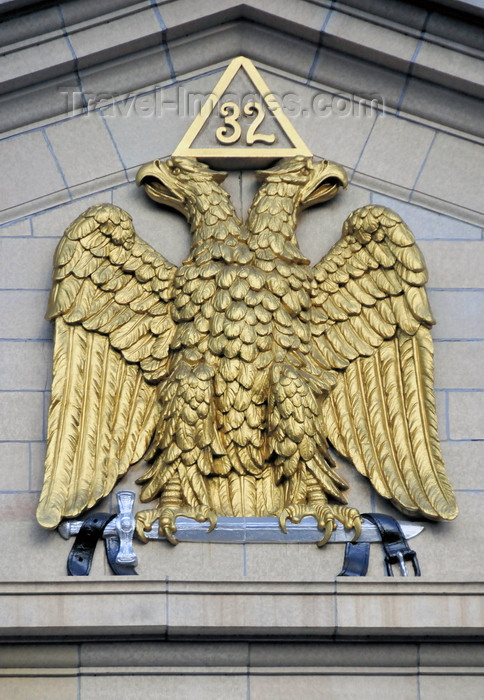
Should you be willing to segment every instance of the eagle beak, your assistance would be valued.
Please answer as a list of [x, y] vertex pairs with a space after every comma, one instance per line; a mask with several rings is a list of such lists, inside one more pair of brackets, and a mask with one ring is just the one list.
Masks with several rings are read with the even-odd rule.
[[185, 215], [185, 198], [179, 183], [167, 165], [159, 159], [140, 167], [136, 176], [136, 182], [137, 186], [143, 186], [146, 192], [150, 198], [157, 202], [175, 209]]
[[327, 161], [323, 161], [315, 164], [315, 174], [302, 191], [301, 206], [302, 209], [330, 200], [338, 193], [340, 188], [346, 189], [348, 182], [348, 178], [343, 167], [335, 163]]

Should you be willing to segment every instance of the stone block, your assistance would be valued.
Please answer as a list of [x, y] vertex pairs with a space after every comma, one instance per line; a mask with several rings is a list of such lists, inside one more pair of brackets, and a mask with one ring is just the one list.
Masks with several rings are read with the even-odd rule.
[[[97, 18], [100, 13], [100, 8], [98, 0], [83, 0], [83, 3], [78, 3], [64, 2], [60, 4], [61, 10], [66, 26], [85, 21], [92, 18]], [[102, 9], [106, 15], [111, 12], [115, 12], [121, 9], [133, 5], [132, 0], [103, 0]]]
[[454, 440], [484, 440], [484, 426], [482, 421], [482, 417], [484, 413], [484, 391], [459, 391], [449, 393], [449, 406], [450, 438]]
[[446, 441], [442, 442], [442, 450], [445, 464], [452, 483], [456, 489], [463, 490], [473, 490], [477, 489], [484, 490], [484, 478], [483, 471], [481, 466], [484, 461], [484, 442], [479, 440], [473, 441], [459, 441]]
[[[66, 567], [67, 557], [74, 541], [64, 541], [57, 533], [43, 529], [36, 521], [35, 514], [38, 502], [39, 494], [1, 494], [0, 499], [2, 503], [2, 508], [6, 508], [6, 513], [1, 522], [3, 538], [0, 544], [0, 549], [4, 570], [8, 572], [8, 580], [16, 582], [41, 580], [46, 581], [60, 581], [65, 580], [67, 575]], [[94, 559], [94, 566], [96, 563], [102, 552], [96, 552]], [[5, 597], [3, 602], [5, 606]]]
[[280, 674], [276, 676], [272, 673], [256, 675], [252, 673], [250, 677], [250, 700], [265, 700], [278, 697], [303, 697], [307, 700], [319, 700], [323, 697], [343, 697], [347, 700], [359, 700], [363, 697], [367, 700], [378, 700], [383, 697], [389, 700], [418, 700], [417, 676], [413, 674], [395, 676], [391, 673], [367, 675], [363, 669], [355, 669], [351, 674], [347, 673], [343, 675], [336, 671], [332, 673], [329, 671], [323, 674], [300, 674], [296, 672], [289, 674]]
[[4, 47], [31, 39], [35, 36], [40, 36], [62, 28], [62, 22], [61, 17], [56, 7], [43, 9], [7, 19], [2, 21], [0, 25], [0, 45]]
[[412, 74], [417, 77], [442, 84], [455, 90], [481, 99], [484, 95], [484, 87], [482, 79], [484, 64], [482, 60], [462, 52], [455, 51], [455, 46], [447, 48], [434, 43], [422, 42], [420, 50], [413, 64]]
[[8, 237], [13, 236], [17, 237], [30, 236], [31, 234], [31, 226], [29, 218], [25, 218], [11, 224], [0, 226], [0, 236], [4, 236]]
[[18, 441], [29, 440], [38, 440], [42, 439], [43, 410], [43, 396], [42, 392], [36, 391], [24, 392], [26, 391], [5, 391], [0, 393], [0, 440]]
[[9, 700], [26, 700], [32, 698], [39, 700], [52, 700], [52, 698], [62, 698], [62, 700], [78, 700], [78, 682], [77, 675], [74, 671], [70, 676], [28, 676], [18, 677], [12, 676], [0, 677], [0, 691], [3, 697]]
[[[151, 583], [141, 596], [131, 595], [138, 589], [131, 577], [110, 578], [98, 581], [91, 575], [88, 588], [85, 580], [67, 578], [65, 573], [56, 576], [57, 582], [51, 574], [44, 579], [45, 565], [36, 569], [35, 578], [31, 575], [24, 579], [24, 589], [29, 595], [17, 596], [23, 587], [17, 583], [3, 587], [0, 619], [3, 635], [24, 634], [27, 629], [31, 635], [42, 634], [60, 636], [101, 635], [105, 638], [118, 635], [129, 628], [130, 634], [137, 635], [149, 631], [154, 635], [163, 636], [166, 631], [166, 603], [163, 583]], [[7, 606], [4, 602], [10, 598], [13, 592], [19, 605]], [[36, 588], [34, 581], [47, 581], [40, 589]], [[32, 571], [38, 561], [33, 551]], [[45, 533], [52, 538], [60, 539], [56, 533]], [[69, 600], [69, 605], [65, 606], [60, 602]], [[70, 543], [64, 542], [69, 551]], [[62, 562], [64, 566], [67, 559], [63, 558]], [[29, 578], [34, 585], [29, 584]]]
[[74, 69], [75, 61], [66, 39], [63, 35], [61, 29], [49, 36], [49, 40], [22, 48], [4, 55], [3, 60], [3, 69], [0, 89], [2, 93], [14, 91], [33, 84], [37, 84], [44, 80], [48, 80], [67, 73]]
[[9, 138], [0, 142], [0, 172], [9, 173], [9, 178], [2, 181], [2, 210], [24, 203], [26, 199], [31, 200], [64, 188], [64, 183], [60, 172], [50, 151], [42, 132], [37, 131]]
[[[0, 501], [1, 509], [0, 520], [5, 536], [8, 529], [6, 524], [11, 524], [19, 528], [21, 523], [32, 523], [35, 519], [35, 513], [38, 501], [38, 494], [22, 492], [0, 493]], [[23, 568], [23, 576], [25, 577], [26, 571], [32, 571], [31, 567], [33, 563], [32, 560], [25, 566], [18, 561], [20, 551], [30, 554], [30, 543], [26, 545], [26, 542], [21, 543], [17, 534], [15, 536], [7, 538], [5, 546], [12, 549], [11, 554], [3, 559], [5, 563], [5, 569], [12, 572], [10, 575], [15, 578], [18, 571]]]
[[[180, 38], [170, 42], [169, 49], [175, 75], [179, 80], [192, 72], [200, 73], [201, 56], [203, 65], [211, 65], [223, 62], [223, 71], [232, 58], [240, 54], [240, 37], [239, 22], [237, 25], [230, 23], [222, 27], [206, 30], [194, 36]], [[212, 87], [214, 86], [218, 78], [215, 78]]]
[[[95, 204], [110, 203], [112, 195], [111, 191], [107, 190], [90, 196], [82, 197], [68, 204], [48, 209], [37, 214], [32, 217], [32, 225], [34, 236], [45, 237], [52, 237], [59, 240], [66, 228], [82, 213]], [[52, 258], [49, 263], [52, 268]]]
[[[141, 667], [179, 667], [181, 672], [188, 667], [226, 667], [247, 666], [249, 661], [249, 643], [232, 641], [220, 642], [192, 641], [133, 641], [104, 643], [100, 642], [83, 644], [80, 651], [80, 663], [82, 667], [102, 667], [106, 668]], [[0, 655], [0, 665], [2, 660]]]
[[53, 253], [55, 249], [55, 241], [51, 239], [41, 239], [29, 236], [20, 239], [12, 238], [0, 238], [0, 289], [29, 289], [46, 290], [50, 289]]
[[484, 350], [484, 342], [475, 341], [463, 342], [440, 342], [435, 344], [435, 384], [438, 389], [479, 389], [484, 390], [484, 369], [482, 361]]
[[258, 634], [277, 635], [283, 634], [290, 635], [299, 633], [303, 630], [306, 635], [332, 634], [334, 627], [334, 618], [333, 583], [317, 584], [317, 590], [306, 588], [304, 596], [299, 595], [299, 588], [289, 586], [290, 590], [284, 590], [284, 584], [245, 584], [243, 588], [233, 585], [206, 584], [206, 589], [193, 590], [191, 584], [169, 582], [168, 606], [169, 635], [186, 635], [199, 634], [203, 631], [205, 635], [215, 635], [219, 638], [227, 637], [253, 635], [257, 629]]
[[434, 667], [435, 672], [439, 666], [446, 669], [452, 673], [452, 667], [463, 667], [468, 669], [482, 667], [482, 663], [484, 658], [484, 645], [480, 642], [470, 643], [464, 645], [450, 644], [421, 643], [419, 653], [420, 667], [424, 673], [428, 673], [425, 667]]
[[7, 645], [4, 644], [0, 646], [0, 668], [3, 669], [44, 669], [77, 668], [79, 661], [79, 646], [76, 644], [40, 644], [27, 643], [23, 644]]
[[349, 168], [354, 168], [372, 127], [377, 114], [376, 109], [364, 104], [349, 93], [341, 92], [336, 94], [328, 91], [311, 88], [268, 71], [261, 72], [270, 89], [277, 95], [285, 112], [312, 153], [321, 158], [325, 158], [340, 163]]
[[434, 11], [430, 13], [426, 26], [426, 32], [449, 40], [453, 45], [459, 43], [467, 47], [472, 47], [480, 50], [484, 50], [484, 38], [478, 22], [474, 23], [460, 19], [452, 13], [447, 15], [441, 12]]
[[[278, 581], [283, 582], [288, 580], [304, 582], [333, 581], [341, 570], [344, 556], [344, 545], [331, 543], [326, 545], [320, 550], [315, 543], [299, 544], [279, 544], [256, 544], [246, 545], [246, 575], [248, 581]], [[351, 505], [355, 505], [351, 499]]]
[[[484, 611], [482, 604], [481, 587], [479, 583], [469, 584], [463, 588], [465, 578], [453, 578], [447, 573], [447, 583], [441, 583], [446, 576], [445, 561], [441, 560], [440, 578], [410, 578], [406, 580], [402, 577], [384, 580], [355, 578], [338, 579], [337, 586], [338, 614], [338, 627], [336, 631], [335, 639], [353, 634], [357, 630], [365, 630], [365, 634], [371, 638], [375, 635], [384, 635], [388, 640], [401, 637], [417, 639], [423, 635], [427, 635], [427, 641], [438, 635], [441, 638], [452, 631], [459, 636], [470, 635], [477, 632], [481, 628]], [[457, 571], [457, 562], [448, 563]], [[451, 552], [456, 548], [451, 545]]]
[[354, 8], [358, 11], [373, 14], [393, 23], [398, 23], [403, 24], [407, 27], [411, 27], [415, 29], [420, 29], [423, 25], [427, 17], [427, 11], [423, 8], [407, 4], [405, 1], [394, 1], [390, 4], [385, 0], [346, 0], [345, 4]]
[[25, 491], [29, 490], [30, 471], [30, 464], [29, 445], [26, 443], [4, 442], [0, 444], [0, 492], [7, 491]]
[[429, 290], [429, 298], [433, 314], [437, 321], [432, 330], [433, 338], [446, 340], [457, 339], [484, 339], [484, 291], [443, 291]]
[[50, 387], [51, 377], [50, 365], [52, 361], [51, 345], [48, 341], [32, 342], [21, 341], [17, 342], [0, 341], [0, 355], [3, 359], [0, 368], [0, 391], [13, 391], [17, 390], [42, 391]]
[[[378, 117], [357, 166], [358, 172], [365, 173], [381, 180], [411, 189], [416, 179], [434, 136], [434, 130], [388, 115]], [[407, 147], [412, 142], [412, 148]]]
[[420, 175], [415, 185], [415, 190], [461, 205], [477, 212], [483, 212], [482, 198], [480, 188], [475, 184], [481, 182], [481, 176], [484, 166], [484, 146], [444, 133], [439, 133], [436, 138]]
[[371, 198], [372, 203], [383, 205], [398, 213], [413, 233], [417, 241], [429, 239], [479, 240], [481, 236], [481, 229], [458, 219], [425, 208], [414, 203], [409, 203], [374, 192]]
[[340, 12], [332, 12], [324, 31], [324, 45], [359, 57], [401, 72], [407, 71], [417, 46], [417, 37], [357, 17], [353, 15]]
[[46, 443], [43, 441], [39, 442], [34, 442], [30, 443], [31, 464], [30, 487], [32, 491], [40, 493], [43, 484], [44, 472], [44, 466], [46, 450]]
[[448, 672], [444, 674], [434, 673], [425, 673], [420, 676], [419, 687], [420, 689], [419, 700], [455, 700], [456, 697], [467, 698], [470, 700], [478, 700], [481, 698], [484, 685], [483, 673], [477, 673], [467, 674], [462, 672], [454, 674]]
[[447, 392], [437, 390], [435, 393], [436, 411], [438, 427], [438, 434], [440, 440], [444, 440], [449, 438], [448, 434], [447, 407]]
[[[416, 644], [393, 643], [389, 644], [370, 642], [365, 644], [342, 641], [326, 641], [295, 643], [280, 641], [276, 644], [260, 642], [250, 643], [250, 666], [252, 670], [261, 667], [273, 667], [276, 675], [276, 668], [288, 667], [297, 673], [296, 668], [314, 667], [311, 670], [320, 674], [330, 674], [337, 666], [341, 669], [365, 668], [369, 671], [374, 668], [376, 673], [384, 673], [384, 667], [417, 668], [417, 648]], [[285, 670], [280, 670], [282, 676]]]
[[436, 85], [418, 78], [412, 77], [409, 81], [407, 88], [402, 96], [402, 101], [400, 106], [402, 113], [412, 114], [434, 123], [452, 128], [462, 132], [482, 137], [484, 136], [484, 127], [482, 117], [482, 100], [439, 85]]
[[265, 1], [263, 6], [256, 0], [252, 0], [245, 4], [243, 12], [245, 17], [251, 21], [258, 22], [287, 33], [295, 35], [317, 44], [320, 40], [322, 28], [329, 12], [326, 8], [316, 7], [311, 3], [299, 0], [295, 2], [282, 4], [274, 0]]
[[80, 74], [85, 98], [91, 109], [95, 109], [98, 104], [111, 104], [121, 96], [128, 95], [143, 88], [150, 90], [152, 86], [168, 80], [171, 76], [171, 70], [166, 49], [160, 45], [137, 52], [133, 55], [124, 56], [81, 70]]
[[484, 287], [484, 277], [480, 266], [484, 260], [484, 246], [482, 240], [447, 241], [443, 240], [426, 240], [419, 242], [419, 247], [427, 260], [428, 257], [429, 286], [433, 288], [470, 290], [481, 291]]
[[46, 131], [49, 140], [55, 153], [68, 185], [73, 186], [123, 170], [123, 165], [101, 116], [97, 113], [91, 113], [49, 126]]
[[126, 102], [106, 108], [104, 112], [106, 122], [115, 140], [121, 157], [128, 168], [140, 165], [157, 157], [167, 157], [171, 155], [189, 127], [198, 112], [210, 94], [219, 77], [218, 71], [216, 75], [201, 76], [179, 85], [157, 90], [148, 94], [133, 97]]
[[287, 71], [295, 75], [307, 77], [314, 58], [314, 48], [308, 43], [286, 35], [281, 36], [268, 29], [243, 21], [231, 23], [202, 32], [196, 36], [171, 42], [170, 51], [177, 79], [192, 71], [199, 71], [202, 55], [204, 65], [222, 62], [227, 63], [235, 56], [241, 54], [250, 56], [254, 62], [261, 62], [269, 66], [275, 65], [280, 70]]
[[0, 318], [0, 339], [26, 339], [43, 340], [52, 338], [51, 324], [44, 319], [47, 306], [48, 292], [8, 290], [0, 292], [0, 305], [2, 309], [2, 314]]
[[77, 58], [78, 67], [82, 68], [118, 57], [123, 54], [132, 53], [138, 50], [145, 49], [160, 43], [162, 31], [154, 11], [149, 3], [139, 3], [136, 9], [111, 17], [109, 22], [105, 22], [98, 24], [87, 23], [84, 27], [76, 27], [77, 31], [70, 33], [69, 38]]
[[97, 700], [101, 696], [106, 700], [117, 700], [121, 697], [137, 697], [141, 694], [145, 696], [155, 696], [162, 691], [164, 700], [179, 700], [183, 698], [195, 698], [199, 700], [246, 700], [247, 694], [247, 678], [245, 673], [216, 675], [208, 674], [202, 669], [200, 673], [185, 675], [168, 675], [164, 676], [147, 674], [131, 675], [101, 675], [101, 668], [95, 676], [83, 676], [80, 682], [81, 700]]
[[321, 48], [318, 59], [311, 77], [311, 84], [318, 83], [332, 87], [341, 92], [357, 97], [363, 97], [369, 100], [374, 100], [380, 109], [397, 106], [405, 83], [405, 76], [399, 72], [391, 70], [381, 65], [365, 61], [359, 58], [325, 48]]
[[[223, 24], [235, 19], [240, 19], [242, 12], [231, 0], [216, 0], [210, 3], [210, 6], [205, 7], [195, 0], [183, 0], [182, 2], [172, 3], [165, 3], [163, 7], [159, 7], [166, 29], [166, 37], [170, 42], [177, 38], [212, 28]], [[234, 51], [234, 56], [238, 55]]]
[[40, 124], [45, 121], [63, 115], [70, 117], [75, 108], [82, 105], [80, 93], [76, 75], [72, 72], [47, 81], [41, 81], [37, 84], [26, 87], [4, 95], [0, 95], [0, 131], [5, 133], [24, 127], [30, 127], [34, 124]]

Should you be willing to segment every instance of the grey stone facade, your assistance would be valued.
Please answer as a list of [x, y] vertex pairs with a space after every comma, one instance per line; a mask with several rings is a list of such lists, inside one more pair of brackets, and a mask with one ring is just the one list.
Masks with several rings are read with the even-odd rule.
[[[378, 0], [193, 1], [73, 0], [61, 4], [0, 1], [0, 307], [0, 499], [2, 580], [0, 584], [0, 695], [8, 699], [61, 698], [68, 700], [131, 697], [150, 692], [166, 698], [248, 698], [258, 700], [283, 696], [366, 698], [381, 697], [418, 700], [483, 697], [484, 555], [480, 516], [484, 508], [484, 364], [484, 255], [483, 224], [484, 121], [482, 117], [484, 34], [481, 2], [414, 3]], [[367, 580], [337, 580], [343, 554], [341, 546], [330, 545], [322, 551], [302, 545], [136, 545], [140, 561], [137, 580], [114, 579], [98, 551], [89, 580], [66, 579], [65, 562], [71, 544], [36, 525], [35, 510], [43, 473], [44, 441], [52, 356], [52, 329], [44, 318], [54, 249], [67, 224], [94, 202], [112, 202], [131, 212], [138, 234], [179, 264], [191, 244], [185, 220], [158, 207], [134, 186], [135, 171], [143, 162], [171, 154], [230, 60], [241, 53], [252, 59], [314, 154], [342, 163], [351, 175], [348, 190], [326, 205], [305, 213], [298, 234], [302, 250], [315, 263], [338, 237], [348, 212], [367, 203], [383, 203], [400, 213], [416, 236], [429, 268], [429, 294], [435, 318], [436, 386], [440, 437], [461, 513], [454, 523], [428, 524], [415, 542], [423, 571], [422, 580], [385, 579], [379, 551], [374, 548]], [[363, 510], [397, 513], [345, 464], [340, 467], [351, 482], [351, 503]], [[244, 215], [255, 191], [254, 175], [248, 171], [231, 173], [225, 183], [239, 212]], [[130, 486], [141, 472], [136, 468], [120, 487]], [[112, 508], [112, 497], [99, 508]]]

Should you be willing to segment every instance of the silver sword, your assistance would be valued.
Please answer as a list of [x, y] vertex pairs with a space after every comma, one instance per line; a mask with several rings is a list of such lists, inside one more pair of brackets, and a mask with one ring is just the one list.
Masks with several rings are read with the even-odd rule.
[[[298, 524], [286, 522], [287, 534], [283, 533], [280, 527], [278, 518], [240, 517], [219, 517], [215, 529], [209, 533], [209, 522], [200, 522], [181, 516], [176, 519], [176, 539], [181, 542], [240, 543], [315, 543], [321, 540], [322, 533], [313, 517], [308, 516]], [[136, 559], [132, 546], [132, 541], [135, 530], [135, 522], [132, 510], [135, 498], [135, 493], [128, 491], [117, 492], [119, 515], [107, 525], [103, 533], [103, 537], [119, 537], [120, 547], [117, 559], [118, 563], [134, 563]], [[368, 521], [363, 519], [359, 542], [381, 542], [381, 536], [376, 526]], [[354, 529], [347, 530], [338, 522], [327, 544], [351, 542], [355, 534]], [[64, 539], [77, 535], [84, 521], [70, 520], [59, 524], [58, 531]], [[416, 523], [398, 522], [407, 540], [417, 536], [423, 531], [424, 527]], [[154, 521], [152, 529], [145, 533], [148, 540], [167, 540], [158, 530], [158, 521]]]

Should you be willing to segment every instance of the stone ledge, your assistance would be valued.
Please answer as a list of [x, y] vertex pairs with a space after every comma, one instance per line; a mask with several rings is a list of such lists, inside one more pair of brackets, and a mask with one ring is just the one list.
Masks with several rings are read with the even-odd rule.
[[193, 638], [180, 641], [135, 640], [117, 641], [104, 640], [83, 642], [71, 641], [60, 643], [34, 643], [0, 644], [0, 678], [15, 675], [19, 677], [86, 675], [92, 674], [110, 676], [120, 674], [133, 676], [154, 675], [193, 675], [250, 673], [255, 676], [262, 676], [268, 673], [318, 675], [384, 675], [393, 674], [452, 675], [459, 672], [468, 675], [482, 675], [484, 663], [484, 644], [477, 642], [466, 642], [459, 644], [438, 644], [415, 640], [405, 643], [398, 642], [348, 641], [335, 640], [325, 641], [205, 641]]
[[[414, 27], [412, 13], [406, 18], [402, 15], [398, 24], [388, 17], [361, 11], [343, 4], [328, 11], [329, 4], [324, 3], [318, 8], [305, 0], [299, 0], [289, 8], [282, 2], [272, 2], [261, 10], [254, 1], [242, 3], [226, 0], [214, 2], [209, 15], [191, 0], [184, 0], [160, 5], [156, 10], [147, 0], [133, 4], [110, 7], [100, 3], [96, 16], [90, 11], [87, 16], [67, 12], [69, 5], [65, 5], [63, 14], [53, 13], [52, 8], [8, 19], [2, 28], [5, 56], [4, 77], [0, 82], [0, 94], [34, 85], [39, 81], [62, 76], [77, 83], [77, 70], [89, 66], [100, 66], [109, 59], [123, 57], [165, 42], [175, 51], [179, 39], [223, 26], [228, 22], [250, 22], [253, 28], [269, 28], [276, 33], [274, 43], [285, 44], [289, 37], [303, 38], [315, 50], [321, 43], [360, 59], [364, 58], [373, 64], [382, 64], [405, 75], [410, 71], [418, 40], [431, 56], [419, 69], [430, 82], [440, 85], [450, 84], [458, 91], [473, 95], [481, 91], [476, 75], [482, 62], [482, 50], [438, 37], [439, 23], [434, 23], [434, 33], [421, 36], [422, 13]], [[439, 65], [444, 46], [458, 54], [460, 63], [458, 74], [450, 75]], [[46, 55], [46, 66], [39, 66], [35, 59], [40, 47]], [[52, 54], [50, 43], [54, 40], [61, 42], [63, 50]], [[282, 61], [281, 56], [276, 56], [275, 67]], [[204, 54], [203, 59], [204, 66], [209, 62]], [[13, 43], [6, 45], [8, 37]]]
[[227, 639], [344, 640], [414, 640], [424, 635], [427, 641], [446, 640], [477, 641], [482, 639], [484, 628], [484, 583], [447, 583], [416, 580], [347, 579], [317, 583], [231, 582], [145, 581], [122, 578], [117, 580], [71, 580], [54, 583], [0, 583], [0, 620], [1, 636], [5, 641], [19, 639], [101, 639], [135, 637], [180, 640], [196, 636], [200, 639]]

